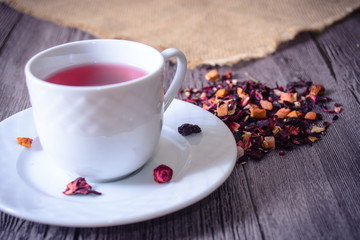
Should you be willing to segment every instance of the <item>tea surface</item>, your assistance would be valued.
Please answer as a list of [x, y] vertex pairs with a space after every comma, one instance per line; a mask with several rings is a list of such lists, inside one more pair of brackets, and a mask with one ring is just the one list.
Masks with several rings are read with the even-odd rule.
[[130, 81], [146, 75], [148, 73], [143, 70], [132, 66], [127, 65], [115, 64], [87, 64], [64, 69], [57, 72], [47, 77], [45, 81], [53, 83], [62, 85], [75, 86], [100, 86], [120, 83]]

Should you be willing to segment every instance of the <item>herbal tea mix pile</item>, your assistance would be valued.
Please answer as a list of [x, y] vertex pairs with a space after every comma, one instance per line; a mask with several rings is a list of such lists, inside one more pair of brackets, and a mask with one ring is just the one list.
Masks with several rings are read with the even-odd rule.
[[[238, 155], [238, 161], [243, 164], [250, 159], [259, 160], [272, 150], [278, 149], [280, 155], [284, 155], [286, 151], [289, 151], [298, 145], [311, 144], [321, 139], [326, 133], [327, 128], [338, 118], [337, 114], [341, 112], [341, 105], [337, 103], [333, 104], [332, 110], [327, 109], [330, 104], [331, 98], [324, 96], [325, 91], [324, 86], [314, 84], [310, 81], [300, 80], [296, 82], [289, 83], [286, 88], [282, 87], [271, 88], [253, 78], [247, 74], [250, 80], [242, 81], [233, 79], [231, 70], [221, 76], [217, 70], [211, 70], [204, 76], [210, 85], [199, 90], [200, 89], [184, 89], [179, 92], [180, 97], [185, 101], [195, 104], [212, 113], [223, 121], [229, 128], [233, 134], [237, 143]], [[322, 113], [334, 114], [331, 121], [323, 121]]]

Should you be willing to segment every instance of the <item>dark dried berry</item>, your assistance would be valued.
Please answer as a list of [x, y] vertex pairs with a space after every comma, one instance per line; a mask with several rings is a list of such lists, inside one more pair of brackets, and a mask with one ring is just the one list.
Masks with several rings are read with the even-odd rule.
[[170, 181], [173, 175], [173, 170], [169, 167], [163, 164], [161, 165], [160, 165], [153, 170], [154, 181], [158, 182], [159, 183], [165, 183]]
[[178, 128], [178, 132], [183, 136], [187, 136], [194, 133], [199, 133], [201, 132], [201, 128], [198, 125], [186, 123], [184, 124], [179, 127]]

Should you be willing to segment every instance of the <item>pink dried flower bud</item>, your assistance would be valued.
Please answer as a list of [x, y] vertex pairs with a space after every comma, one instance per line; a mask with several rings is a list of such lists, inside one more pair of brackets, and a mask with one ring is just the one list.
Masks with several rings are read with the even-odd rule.
[[160, 165], [153, 170], [154, 181], [158, 182], [159, 183], [165, 183], [170, 181], [172, 177], [173, 173], [173, 170], [169, 167], [163, 164], [161, 165]]

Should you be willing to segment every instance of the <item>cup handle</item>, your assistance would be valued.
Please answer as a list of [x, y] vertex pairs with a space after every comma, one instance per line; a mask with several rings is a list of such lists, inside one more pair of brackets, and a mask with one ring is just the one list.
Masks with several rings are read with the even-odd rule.
[[177, 67], [175, 75], [164, 97], [164, 111], [167, 111], [166, 110], [172, 101], [175, 97], [177, 93], [180, 88], [183, 81], [184, 80], [187, 69], [187, 61], [185, 55], [180, 51], [174, 48], [170, 48], [161, 52], [165, 59], [166, 60], [170, 59], [171, 57], [175, 57], [177, 60]]

